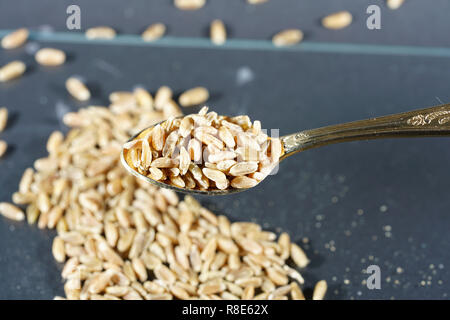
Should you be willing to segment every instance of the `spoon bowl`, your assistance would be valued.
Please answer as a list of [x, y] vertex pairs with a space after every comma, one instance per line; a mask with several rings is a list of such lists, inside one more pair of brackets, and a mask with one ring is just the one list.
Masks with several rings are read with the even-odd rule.
[[[237, 193], [242, 192], [248, 190], [243, 188], [242, 189], [238, 189], [212, 190], [208, 190], [192, 189], [182, 188], [167, 184], [150, 178], [138, 172], [131, 167], [128, 163], [125, 158], [125, 150], [126, 149], [122, 148], [120, 159], [122, 164], [126, 171], [130, 173], [136, 177], [146, 182], [162, 188], [166, 188], [178, 192], [189, 194], [208, 195], [212, 196], [219, 195], [225, 195]], [[142, 130], [130, 138], [127, 142], [130, 142], [134, 140], [145, 131], [165, 122], [164, 120]]]

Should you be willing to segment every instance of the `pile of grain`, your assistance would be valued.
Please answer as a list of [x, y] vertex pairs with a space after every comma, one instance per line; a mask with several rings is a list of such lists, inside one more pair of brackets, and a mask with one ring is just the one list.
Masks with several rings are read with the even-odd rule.
[[[64, 290], [68, 299], [286, 299], [304, 299], [300, 286], [304, 283], [301, 274], [286, 263], [290, 258], [300, 267], [305, 267], [309, 262], [301, 248], [292, 242], [285, 232], [276, 240], [275, 233], [263, 231], [258, 224], [246, 222], [231, 222], [224, 216], [217, 216], [189, 196], [181, 202], [174, 192], [144, 183], [125, 173], [119, 163], [119, 156], [122, 144], [137, 131], [179, 113], [170, 103], [157, 110], [149, 93], [142, 88], [132, 92], [122, 92], [111, 95], [112, 104], [108, 107], [90, 107], [65, 115], [64, 121], [71, 129], [65, 137], [58, 131], [52, 134], [47, 142], [48, 157], [36, 160], [34, 167], [25, 171], [13, 199], [16, 205], [26, 205], [26, 217], [29, 223], [37, 222], [38, 228], [56, 228], [58, 233], [53, 242], [53, 253], [56, 260], [64, 264], [62, 276], [65, 280]], [[20, 221], [25, 216], [17, 206], [1, 203], [0, 214]], [[320, 299], [325, 295], [326, 282], [319, 281], [313, 298]]]

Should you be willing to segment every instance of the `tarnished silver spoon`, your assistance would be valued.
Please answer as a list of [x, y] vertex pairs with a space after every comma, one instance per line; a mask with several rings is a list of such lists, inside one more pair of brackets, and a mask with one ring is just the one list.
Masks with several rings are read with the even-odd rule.
[[[450, 104], [443, 104], [445, 105], [436, 106], [423, 109], [346, 123], [307, 130], [283, 136], [280, 138], [283, 148], [283, 153], [279, 160], [280, 161], [298, 152], [327, 145], [349, 141], [387, 138], [416, 137], [450, 136]], [[155, 185], [159, 187], [172, 189], [179, 192], [208, 195], [225, 195], [244, 191], [248, 189], [204, 190], [181, 188], [158, 181], [152, 179], [134, 170], [126, 161], [124, 155], [124, 150], [122, 150], [121, 157], [121, 161], [126, 170], [138, 178]], [[150, 128], [146, 128], [128, 140], [133, 141], [137, 137], [144, 131]]]

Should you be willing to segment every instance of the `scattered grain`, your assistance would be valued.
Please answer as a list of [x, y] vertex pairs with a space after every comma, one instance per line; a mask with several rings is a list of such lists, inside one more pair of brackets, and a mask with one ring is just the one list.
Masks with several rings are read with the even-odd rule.
[[319, 280], [315, 286], [313, 293], [313, 300], [323, 300], [325, 296], [327, 289], [327, 284], [325, 280]]
[[0, 68], [0, 82], [4, 82], [9, 81], [15, 79], [19, 77], [24, 73], [26, 69], [26, 65], [23, 62], [19, 61], [13, 61], [9, 63]]
[[303, 38], [303, 33], [301, 30], [295, 29], [288, 29], [280, 32], [273, 36], [272, 41], [275, 46], [289, 46], [297, 44], [301, 42]]
[[83, 82], [77, 78], [73, 77], [71, 77], [67, 79], [66, 84], [66, 88], [69, 93], [75, 98], [81, 101], [85, 101], [91, 98], [91, 94], [89, 90]]
[[201, 8], [205, 5], [206, 1], [207, 0], [174, 0], [174, 3], [177, 8], [181, 10], [197, 10]]
[[100, 27], [95, 27], [87, 29], [85, 33], [86, 37], [89, 39], [107, 39], [107, 40], [115, 38], [116, 34], [115, 30], [110, 27], [104, 26], [98, 26]]
[[5, 127], [6, 128], [8, 117], [8, 112], [7, 108], [3, 107], [1, 108], [0, 109], [0, 132], [4, 131]]
[[166, 31], [166, 28], [164, 24], [160, 23], [156, 23], [151, 25], [142, 33], [142, 39], [145, 41], [153, 41], [163, 37]]
[[65, 62], [66, 58], [66, 54], [61, 50], [52, 48], [42, 48], [36, 52], [35, 57], [36, 61], [40, 64], [46, 66], [57, 66], [61, 65]]
[[399, 8], [403, 5], [404, 1], [405, 0], [387, 0], [387, 5], [389, 9], [394, 10], [398, 9]]
[[2, 38], [1, 45], [4, 49], [13, 49], [17, 48], [21, 46], [25, 43], [28, 38], [29, 34], [28, 30], [25, 28], [20, 28], [8, 34]]
[[0, 158], [5, 154], [8, 147], [7, 143], [3, 140], [0, 140]]
[[325, 28], [330, 29], [335, 29], [333, 30], [345, 28], [350, 25], [353, 19], [351, 13], [347, 11], [341, 11], [329, 15], [323, 18], [322, 20], [322, 24]]
[[227, 37], [226, 28], [224, 24], [221, 20], [215, 20], [211, 23], [210, 30], [210, 37], [212, 42], [217, 45], [223, 45], [225, 42]]
[[24, 220], [25, 216], [22, 210], [14, 205], [9, 203], [4, 202], [0, 202], [0, 214], [9, 219], [19, 221]]

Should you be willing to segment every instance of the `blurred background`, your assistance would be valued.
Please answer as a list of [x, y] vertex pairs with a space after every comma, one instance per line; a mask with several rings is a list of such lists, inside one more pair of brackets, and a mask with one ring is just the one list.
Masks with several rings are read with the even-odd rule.
[[[398, 10], [390, 10], [382, 0], [321, 0], [315, 1], [273, 0], [257, 5], [248, 4], [245, 0], [207, 0], [204, 7], [195, 11], [178, 10], [170, 0], [138, 1], [46, 1], [0, 0], [0, 37], [17, 28], [28, 27], [32, 34], [24, 47], [12, 50], [0, 50], [0, 66], [18, 58], [29, 66], [23, 77], [14, 81], [0, 84], [0, 106], [8, 106], [11, 122], [1, 136], [10, 146], [7, 153], [0, 161], [0, 201], [9, 201], [25, 168], [32, 166], [35, 159], [46, 155], [45, 142], [53, 130], [67, 131], [61, 120], [64, 113], [91, 105], [106, 105], [109, 92], [143, 86], [153, 93], [162, 85], [171, 86], [176, 96], [186, 89], [201, 85], [208, 88], [212, 97], [206, 103], [219, 113], [228, 115], [247, 114], [253, 119], [259, 119], [265, 128], [279, 128], [281, 135], [305, 129], [446, 103], [450, 101], [450, 37], [449, 2], [445, 0], [406, 0]], [[199, 197], [203, 205], [234, 220], [255, 221], [274, 232], [287, 231], [305, 250], [312, 263], [303, 272], [306, 288], [311, 288], [317, 280], [326, 279], [329, 286], [327, 299], [447, 299], [450, 292], [450, 245], [449, 228], [450, 146], [448, 138], [426, 138], [351, 142], [308, 151], [282, 162], [279, 173], [248, 192], [220, 198]], [[0, 299], [50, 299], [63, 293], [60, 266], [51, 255], [51, 241], [55, 232], [0, 218]], [[46, 68], [34, 63], [34, 54], [40, 47], [54, 47], [66, 51], [68, 61], [58, 68]], [[65, 92], [64, 83], [70, 75], [80, 75], [92, 90], [92, 99], [85, 103], [74, 100]], [[274, 47], [271, 42], [272, 35], [286, 28], [300, 28], [304, 33], [304, 42], [292, 47]], [[348, 10], [354, 16], [351, 25], [341, 30], [328, 30], [321, 25], [321, 19], [332, 12]], [[229, 40], [222, 46], [214, 46], [209, 39], [209, 25], [213, 19], [221, 19], [226, 25]], [[88, 41], [83, 34], [88, 28], [103, 25], [113, 27], [119, 35], [110, 41]], [[144, 44], [139, 36], [151, 23], [162, 22], [168, 27], [165, 37], [159, 41]], [[364, 272], [369, 265], [378, 265], [381, 270], [381, 290], [369, 290], [365, 283], [367, 276]], [[81, 10], [81, 30], [67, 30], [67, 6], [77, 4]], [[378, 5], [381, 13], [381, 30], [369, 30], [366, 25], [368, 5]]]

